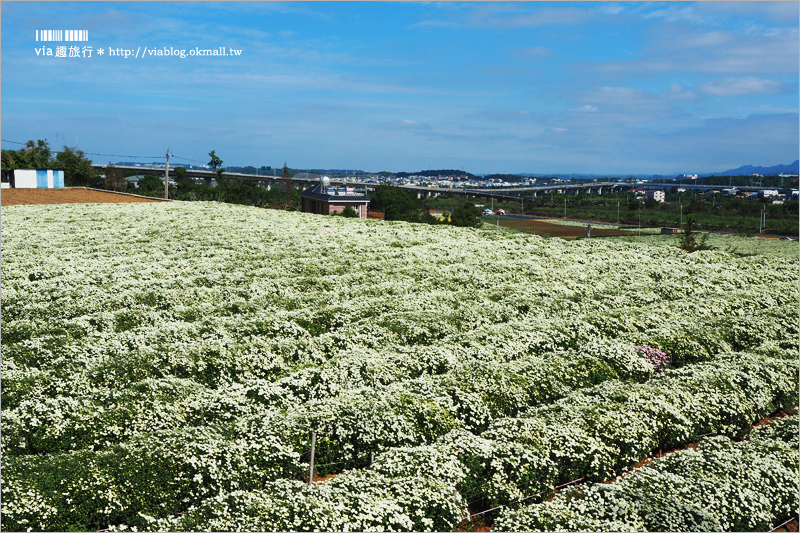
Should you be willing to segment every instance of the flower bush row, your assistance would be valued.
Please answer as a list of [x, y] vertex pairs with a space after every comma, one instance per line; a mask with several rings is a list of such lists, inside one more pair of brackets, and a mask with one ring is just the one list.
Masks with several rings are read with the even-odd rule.
[[[791, 368], [796, 368], [797, 261], [772, 257], [738, 257], [722, 252], [684, 253], [668, 246], [593, 240], [572, 242], [499, 232], [342, 219], [224, 205], [175, 204], [23, 206], [4, 209], [2, 295], [3, 522], [22, 529], [73, 529], [125, 524], [142, 528], [282, 528], [451, 529], [464, 502], [507, 502], [574, 473], [612, 475], [660, 445], [670, 445], [709, 431], [736, 433], [772, 407], [792, 405]], [[311, 430], [317, 431], [317, 461], [323, 474], [340, 474], [319, 487], [302, 487]], [[635, 346], [647, 346], [671, 360], [662, 373]], [[406, 483], [420, 490], [413, 507], [397, 496]], [[361, 495], [380, 503], [378, 512], [357, 498]], [[350, 500], [336, 487], [352, 481]], [[534, 427], [563, 449], [533, 436]]]
[[798, 473], [798, 417], [794, 416], [781, 419], [765, 429], [756, 428], [746, 440], [738, 443], [724, 436], [709, 437], [695, 447], [670, 454], [619, 478], [613, 484], [583, 484], [558, 493], [552, 500], [516, 509], [503, 510], [493, 526], [496, 531], [767, 531], [796, 514], [798, 505], [797, 479]]

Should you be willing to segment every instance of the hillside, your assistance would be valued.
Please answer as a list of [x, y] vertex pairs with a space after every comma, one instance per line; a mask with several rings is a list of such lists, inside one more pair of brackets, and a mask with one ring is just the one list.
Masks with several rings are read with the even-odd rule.
[[[256, 531], [353, 530], [450, 531], [473, 513], [505, 529], [664, 530], [679, 524], [731, 531], [769, 530], [797, 512], [797, 419], [768, 431], [750, 431], [756, 421], [797, 406], [797, 259], [769, 255], [739, 256], [716, 250], [687, 254], [668, 242], [566, 241], [510, 232], [329, 217], [207, 202], [3, 207], [2, 419], [2, 523], [7, 530], [243, 530]], [[603, 485], [661, 452], [691, 446], [699, 450], [658, 465], [663, 476], [632, 477], [625, 485]], [[575, 502], [546, 503], [557, 486], [568, 483], [592, 497], [577, 520]], [[631, 498], [644, 479], [652, 489], [648, 501]], [[312, 454], [316, 470], [308, 484]]]
[[782, 173], [793, 174], [798, 174], [800, 167], [800, 160], [787, 165], [777, 165], [769, 167], [747, 165], [741, 166], [737, 168], [724, 171], [707, 174], [703, 174], [703, 176], [749, 176], [756, 174], [767, 176], [771, 176], [778, 175]]

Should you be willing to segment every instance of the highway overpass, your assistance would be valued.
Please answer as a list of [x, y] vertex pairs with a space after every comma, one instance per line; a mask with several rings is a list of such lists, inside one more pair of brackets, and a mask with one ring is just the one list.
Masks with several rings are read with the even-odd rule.
[[[540, 195], [553, 193], [564, 194], [579, 194], [583, 192], [600, 195], [623, 191], [634, 188], [649, 190], [661, 190], [676, 187], [695, 190], [720, 191], [733, 188], [745, 192], [756, 192], [764, 190], [774, 190], [776, 187], [733, 187], [721, 185], [694, 185], [678, 183], [657, 184], [647, 183], [591, 182], [579, 182], [523, 187], [481, 188], [464, 185], [451, 188], [402, 184], [397, 186], [410, 192], [420, 198], [426, 198], [449, 194], [467, 197], [493, 198], [503, 200], [518, 201], [521, 196], [536, 198]], [[225, 176], [231, 179], [248, 180], [264, 183], [266, 187], [280, 186], [283, 178], [275, 176], [266, 176], [225, 172]], [[380, 185], [354, 179], [331, 180], [331, 185], [365, 188], [368, 192]], [[132, 171], [138, 174], [164, 176], [165, 168], [159, 168], [132, 166], [116, 166], [115, 168], [125, 171]], [[186, 176], [195, 179], [203, 179], [208, 186], [216, 176], [215, 172], [209, 171], [186, 169]], [[320, 176], [312, 174], [307, 178], [301, 172], [290, 179], [301, 189], [309, 185], [318, 183]], [[106, 165], [93, 165], [99, 172], [104, 172]], [[174, 180], [174, 168], [170, 168], [170, 177]]]

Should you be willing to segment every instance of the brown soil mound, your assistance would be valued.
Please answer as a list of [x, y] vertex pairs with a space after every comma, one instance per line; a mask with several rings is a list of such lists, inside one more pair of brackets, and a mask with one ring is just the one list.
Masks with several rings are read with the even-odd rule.
[[166, 200], [121, 193], [76, 187], [76, 188], [42, 189], [22, 189], [8, 188], [0, 189], [0, 206], [48, 204], [81, 203], [120, 203], [143, 202], [157, 202]]

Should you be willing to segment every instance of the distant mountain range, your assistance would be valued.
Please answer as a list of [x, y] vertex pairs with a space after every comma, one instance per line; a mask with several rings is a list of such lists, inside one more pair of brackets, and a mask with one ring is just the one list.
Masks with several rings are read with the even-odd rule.
[[800, 168], [800, 160], [787, 165], [779, 165], [768, 167], [745, 165], [737, 168], [719, 172], [704, 174], [702, 176], [750, 176], [754, 174], [765, 175], [778, 175], [782, 173], [797, 174]]

